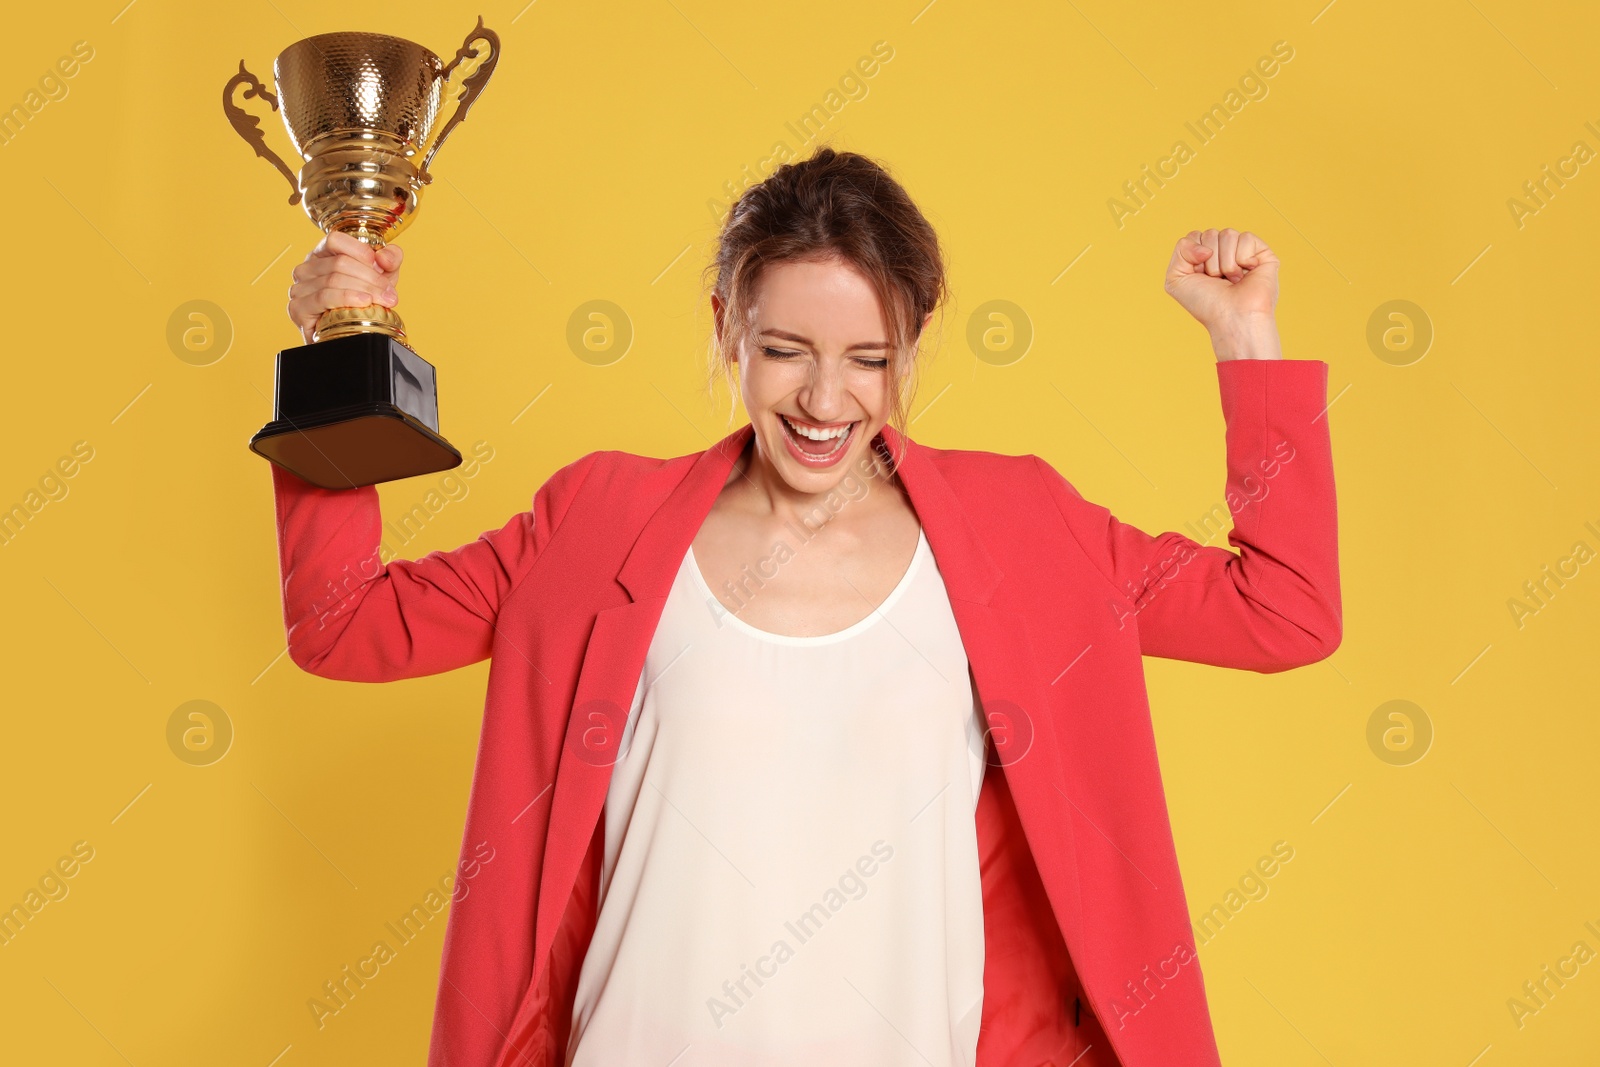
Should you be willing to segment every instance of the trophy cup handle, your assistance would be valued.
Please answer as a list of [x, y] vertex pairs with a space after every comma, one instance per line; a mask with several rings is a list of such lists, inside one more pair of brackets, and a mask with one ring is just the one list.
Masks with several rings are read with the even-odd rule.
[[265, 88], [257, 78], [247, 70], [242, 59], [238, 71], [226, 84], [223, 91], [223, 105], [225, 114], [235, 131], [254, 148], [255, 153], [273, 164], [287, 179], [293, 191], [288, 203], [292, 205], [300, 204], [302, 197], [296, 176], [281, 158], [269, 147], [259, 121], [234, 102], [234, 89], [241, 85], [246, 86], [243, 99], [257, 98], [266, 100], [274, 113], [278, 113], [279, 103], [277, 97]]
[[476, 25], [469, 33], [451, 61], [444, 67], [442, 76], [446, 81], [464, 59], [478, 57], [480, 50], [471, 47], [474, 41], [483, 41], [489, 52], [461, 82], [461, 91], [457, 97], [457, 103], [448, 120], [442, 124], [422, 160], [419, 177], [425, 183], [431, 183], [432, 179], [427, 166], [454, 127], [464, 119], [472, 104], [482, 92], [498, 62], [501, 48], [498, 33], [485, 27], [480, 14]]

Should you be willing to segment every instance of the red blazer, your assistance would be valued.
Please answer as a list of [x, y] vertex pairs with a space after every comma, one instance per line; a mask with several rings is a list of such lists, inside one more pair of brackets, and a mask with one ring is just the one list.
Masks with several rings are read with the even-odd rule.
[[[1120, 1062], [1124, 1067], [1218, 1067], [1219, 1062], [1163, 793], [1140, 656], [1162, 656], [1260, 672], [1281, 671], [1327, 658], [1342, 638], [1325, 362], [1290, 360], [1219, 362], [1233, 552], [1172, 531], [1152, 537], [1086, 500], [1040, 457], [927, 447], [884, 428], [884, 443], [905, 453], [899, 472], [941, 570], [995, 746], [975, 814], [980, 853], [986, 949], [979, 1067], [1058, 1065]], [[324, 678], [373, 682], [435, 674], [493, 657], [455, 895], [445, 937], [429, 1067], [506, 1067], [563, 1063], [578, 970], [593, 930], [609, 768], [673, 576], [752, 430], [748, 423], [705, 451], [662, 460], [618, 451], [593, 452], [558, 470], [534, 495], [530, 509], [459, 549], [379, 564], [380, 516], [377, 489], [321, 490], [273, 466], [288, 653], [300, 668]], [[1228, 519], [1219, 503], [1212, 529], [1199, 535], [1209, 542]]]

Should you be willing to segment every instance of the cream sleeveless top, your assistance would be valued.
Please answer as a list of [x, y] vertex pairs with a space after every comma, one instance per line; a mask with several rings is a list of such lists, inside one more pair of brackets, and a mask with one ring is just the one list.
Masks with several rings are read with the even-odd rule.
[[744, 623], [713, 595], [689, 550], [675, 577], [641, 675], [605, 800], [605, 842], [596, 930], [580, 970], [566, 1065], [578, 1067], [654, 1064], [663, 1067], [816, 1067], [970, 1067], [975, 1061], [983, 994], [983, 917], [974, 810], [986, 763], [981, 715], [946, 590], [922, 532], [909, 568], [880, 607], [843, 631], [809, 638], [773, 634]]

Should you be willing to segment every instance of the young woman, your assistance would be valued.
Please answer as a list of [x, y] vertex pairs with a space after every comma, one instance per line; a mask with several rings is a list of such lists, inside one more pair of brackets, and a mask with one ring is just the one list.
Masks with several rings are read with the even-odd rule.
[[[285, 621], [293, 662], [320, 677], [365, 681], [417, 677], [492, 658], [485, 714], [436, 1006], [431, 1067], [760, 1064], [1217, 1066], [1218, 1059], [1161, 786], [1140, 655], [1159, 655], [1258, 671], [1285, 670], [1329, 656], [1342, 637], [1325, 362], [1282, 359], [1274, 322], [1277, 258], [1257, 236], [1228, 229], [1191, 232], [1176, 243], [1165, 289], [1210, 332], [1225, 419], [1231, 551], [1173, 532], [1151, 537], [1085, 500], [1039, 457], [931, 448], [904, 436], [921, 336], [946, 294], [936, 234], [899, 184], [869, 158], [824, 148], [746, 191], [729, 214], [711, 267], [717, 372], [733, 372], [750, 421], [705, 451], [663, 460], [615, 451], [589, 453], [554, 473], [523, 513], [457, 550], [379, 565], [376, 489], [321, 490], [274, 466]], [[395, 301], [400, 249], [374, 250], [335, 232], [295, 269], [288, 314], [307, 335], [326, 308]]]

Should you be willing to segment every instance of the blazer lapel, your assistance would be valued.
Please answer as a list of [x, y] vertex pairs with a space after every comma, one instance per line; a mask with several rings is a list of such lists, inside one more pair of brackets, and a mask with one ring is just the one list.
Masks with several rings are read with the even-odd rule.
[[747, 423], [698, 455], [684, 478], [643, 526], [616, 577], [631, 600], [598, 612], [584, 654], [556, 778], [539, 892], [535, 932], [535, 976], [528, 989], [532, 993], [574, 886], [578, 870], [603, 807], [619, 745], [646, 656], [677, 570], [753, 430]]
[[1083, 958], [1080, 885], [1073, 827], [1054, 719], [1038, 664], [1054, 658], [1040, 656], [1025, 616], [992, 603], [1005, 576], [966, 517], [968, 506], [956, 494], [924, 447], [886, 427], [884, 441], [895, 452], [904, 444], [906, 454], [898, 471], [928, 540], [947, 591], [994, 750], [988, 757], [1006, 777], [1029, 847], [1066, 940], [1076, 958]]

